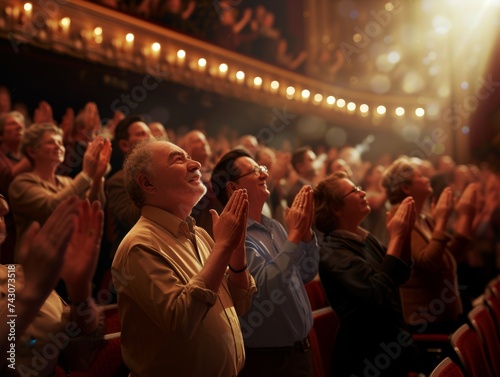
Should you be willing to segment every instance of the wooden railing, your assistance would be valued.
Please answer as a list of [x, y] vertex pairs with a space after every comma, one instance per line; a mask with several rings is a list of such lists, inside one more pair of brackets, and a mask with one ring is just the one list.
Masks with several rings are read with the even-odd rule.
[[342, 126], [367, 127], [390, 127], [398, 119], [402, 122], [428, 125], [432, 120], [426, 112], [429, 106], [440, 106], [434, 98], [382, 95], [349, 90], [285, 70], [171, 30], [156, 24], [85, 1], [49, 0], [29, 3], [12, 0], [0, 0], [0, 37], [8, 39], [15, 51], [21, 43], [28, 43], [32, 45], [83, 59], [133, 71], [158, 75], [165, 79], [247, 101], [281, 109], [285, 106], [289, 113], [313, 115]]

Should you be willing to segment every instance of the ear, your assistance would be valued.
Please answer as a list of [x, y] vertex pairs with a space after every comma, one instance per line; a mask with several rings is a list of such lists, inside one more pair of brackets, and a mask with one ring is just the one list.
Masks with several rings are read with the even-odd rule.
[[228, 194], [228, 198], [231, 197], [234, 192], [235, 191], [237, 190], [237, 186], [235, 182], [231, 181], [230, 181], [226, 183], [226, 189]]
[[136, 179], [136, 181], [142, 189], [146, 192], [151, 194], [152, 193], [156, 192], [156, 190], [152, 183], [150, 182], [148, 177], [144, 174], [139, 174]]
[[410, 194], [411, 196], [411, 190], [409, 185], [407, 184], [403, 184], [401, 187], [401, 189], [405, 194], [409, 196]]

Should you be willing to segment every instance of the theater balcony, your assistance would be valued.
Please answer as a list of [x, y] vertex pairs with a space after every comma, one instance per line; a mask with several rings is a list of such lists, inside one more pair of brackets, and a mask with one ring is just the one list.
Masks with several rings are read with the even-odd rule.
[[[47, 0], [30, 3], [12, 0], [0, 0], [0, 36], [3, 40], [2, 59], [23, 59], [22, 48], [27, 45], [50, 53], [73, 58], [89, 64], [98, 64], [132, 72], [141, 76], [144, 89], [160, 81], [170, 82], [274, 109], [277, 114], [296, 114], [319, 118], [330, 124], [352, 129], [392, 131], [396, 128], [407, 129], [408, 134], [425, 132], [432, 138], [441, 138], [442, 147], [453, 153], [467, 143], [465, 134], [457, 131], [456, 119], [460, 115], [461, 125], [466, 125], [472, 112], [457, 115], [452, 104], [467, 100], [470, 93], [452, 84], [444, 95], [434, 91], [401, 93], [363, 90], [353, 87], [338, 85], [280, 68], [250, 57], [230, 51], [148, 21], [86, 1], [72, 0]], [[322, 47], [318, 45], [330, 22], [324, 14], [329, 1], [318, 0], [304, 3], [308, 26], [309, 52]], [[375, 17], [360, 29], [361, 36], [377, 23], [382, 27], [383, 21]], [[351, 42], [351, 49], [360, 47]], [[422, 138], [412, 142], [425, 143]], [[375, 9], [373, 15], [382, 14]], [[33, 70], [37, 66], [33, 60]]]

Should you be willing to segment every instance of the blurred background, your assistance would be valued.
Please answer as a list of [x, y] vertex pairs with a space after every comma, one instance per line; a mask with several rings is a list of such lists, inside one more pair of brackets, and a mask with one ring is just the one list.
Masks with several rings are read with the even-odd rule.
[[158, 1], [77, 1], [47, 0], [38, 2], [0, 1], [0, 84], [9, 89], [12, 102], [32, 113], [42, 99], [52, 104], [55, 119], [60, 120], [68, 106], [79, 110], [89, 101], [97, 102], [104, 123], [116, 111], [142, 114], [181, 134], [192, 128], [202, 129], [209, 135], [239, 135], [250, 133], [276, 148], [307, 144], [317, 147], [360, 145], [369, 160], [387, 152], [393, 155], [404, 153], [431, 159], [443, 154], [451, 155], [458, 161], [482, 160], [491, 152], [492, 141], [499, 133], [500, 78], [498, 65], [500, 1], [486, 0], [472, 2], [463, 0], [419, 1], [304, 0]]

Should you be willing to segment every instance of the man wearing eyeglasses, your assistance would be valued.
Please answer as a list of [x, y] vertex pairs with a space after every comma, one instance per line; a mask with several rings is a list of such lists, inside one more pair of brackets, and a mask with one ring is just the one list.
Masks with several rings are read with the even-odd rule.
[[311, 228], [313, 217], [313, 192], [311, 186], [304, 186], [296, 196], [291, 206], [286, 210], [285, 219], [289, 232], [277, 221], [262, 215], [262, 208], [269, 195], [267, 184], [268, 172], [266, 166], [259, 166], [245, 150], [235, 149], [223, 156], [213, 171], [212, 184], [219, 200], [223, 206], [237, 189], [246, 189], [249, 204], [245, 247], [248, 268], [256, 282], [258, 292], [254, 295], [251, 308], [239, 320], [245, 344], [246, 359], [245, 366], [238, 376], [253, 376], [313, 376], [310, 347], [307, 336], [313, 325], [312, 314], [304, 284], [312, 280], [318, 272], [319, 256], [319, 249], [316, 238]]

